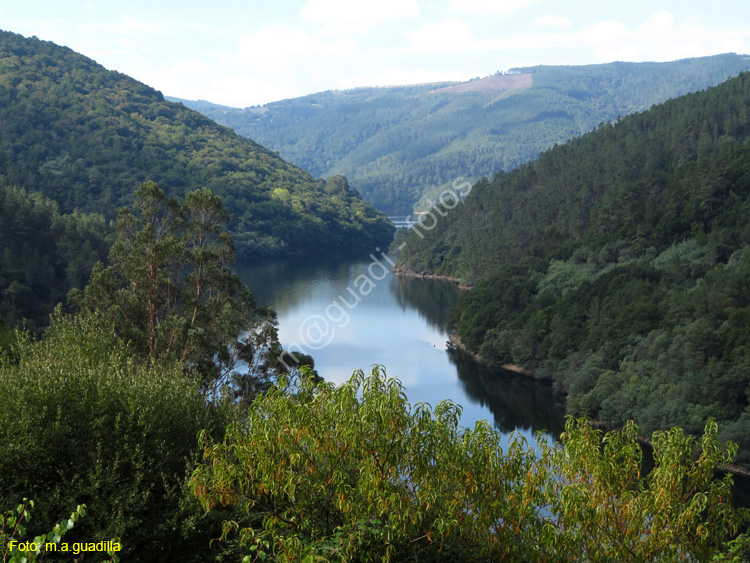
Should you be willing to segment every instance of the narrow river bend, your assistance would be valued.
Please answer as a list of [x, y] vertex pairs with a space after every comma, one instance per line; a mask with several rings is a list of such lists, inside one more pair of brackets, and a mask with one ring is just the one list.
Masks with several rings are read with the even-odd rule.
[[379, 250], [369, 253], [331, 254], [238, 264], [237, 271], [260, 305], [272, 305], [278, 313], [280, 339], [284, 347], [313, 355], [319, 373], [328, 381], [339, 383], [346, 381], [355, 369], [370, 370], [373, 363], [385, 366], [388, 375], [399, 379], [404, 385], [410, 403], [425, 402], [434, 405], [447, 398], [463, 406], [462, 426], [473, 426], [478, 419], [487, 419], [506, 437], [515, 430], [532, 442], [535, 431], [545, 430], [557, 437], [563, 425], [563, 409], [549, 388], [526, 376], [485, 368], [459, 352], [448, 350], [447, 313], [459, 297], [456, 284], [440, 281], [397, 277], [392, 274], [390, 259]]

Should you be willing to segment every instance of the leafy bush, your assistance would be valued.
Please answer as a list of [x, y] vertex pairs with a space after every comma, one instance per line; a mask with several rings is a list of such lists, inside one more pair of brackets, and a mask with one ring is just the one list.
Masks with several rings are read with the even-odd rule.
[[506, 452], [500, 448], [500, 436], [484, 420], [469, 429], [459, 427], [460, 406], [443, 401], [433, 409], [424, 404], [408, 405], [402, 385], [376, 367], [369, 376], [360, 371], [339, 387], [302, 378], [286, 382], [255, 401], [245, 420], [230, 425], [223, 441], [217, 442], [203, 434], [204, 459], [193, 475], [190, 486], [208, 510], [223, 505], [236, 506], [255, 519], [252, 525], [226, 521], [224, 537], [237, 530], [248, 562], [274, 556], [276, 561], [547, 561], [707, 561], [721, 550], [725, 541], [737, 532], [747, 512], [731, 508], [731, 477], [714, 481], [715, 466], [731, 461], [737, 446], [723, 446], [717, 439], [717, 425], [711, 421], [699, 446], [679, 429], [653, 434], [655, 467], [646, 478], [641, 473], [642, 453], [635, 424], [629, 422], [622, 432], [601, 433], [584, 420], [569, 419], [560, 446], [540, 441], [536, 448], [527, 447], [522, 437], [513, 437]]
[[16, 497], [36, 498], [39, 519], [32, 532], [36, 535], [50, 528], [60, 513], [72, 510], [79, 504], [87, 504], [90, 517], [72, 532], [73, 541], [101, 541], [116, 537], [122, 540], [124, 560], [187, 559], [185, 554], [208, 548], [208, 537], [198, 534], [189, 542], [182, 536], [181, 521], [197, 522], [196, 510], [184, 499], [183, 484], [197, 453], [196, 435], [201, 429], [222, 429], [229, 419], [230, 411], [220, 406], [207, 405], [198, 388], [198, 383], [186, 376], [180, 366], [155, 363], [148, 367], [135, 361], [131, 350], [115, 336], [112, 322], [95, 313], [74, 318], [57, 313], [43, 339], [35, 343], [28, 334], [20, 334], [14, 349], [14, 362], [6, 359], [0, 366], [0, 490], [0, 505], [8, 505]]
[[277, 368], [281, 350], [277, 337], [275, 312], [268, 307], [258, 307], [251, 293], [231, 268], [235, 258], [232, 240], [224, 226], [228, 216], [219, 198], [206, 189], [189, 192], [182, 203], [168, 198], [154, 182], [146, 182], [136, 190], [134, 207], [120, 209], [114, 243], [110, 253], [111, 266], [105, 268], [99, 263], [94, 269], [91, 280], [84, 291], [73, 290], [69, 297], [71, 304], [85, 311], [98, 311], [113, 319], [116, 333], [128, 343], [136, 357], [149, 361], [175, 361], [198, 376], [205, 392], [212, 395], [233, 385], [249, 392], [264, 385]]
[[[5, 511], [0, 517], [0, 555], [3, 563], [35, 563], [51, 553], [55, 553], [61, 549], [66, 552], [72, 552], [77, 555], [81, 553], [80, 547], [61, 543], [62, 538], [69, 530], [73, 528], [78, 520], [85, 515], [85, 505], [79, 505], [71, 514], [69, 518], [62, 520], [54, 526], [50, 532], [33, 538], [33, 540], [23, 540], [26, 535], [26, 527], [31, 519], [31, 512], [35, 503], [27, 498], [13, 510]], [[110, 563], [116, 563], [121, 560], [117, 554], [120, 550], [120, 544], [116, 540], [104, 546]]]

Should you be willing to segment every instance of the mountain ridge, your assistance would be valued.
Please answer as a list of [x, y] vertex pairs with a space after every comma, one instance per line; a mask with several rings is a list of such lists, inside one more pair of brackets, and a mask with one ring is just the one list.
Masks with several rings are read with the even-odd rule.
[[239, 259], [383, 245], [391, 241], [393, 228], [384, 216], [362, 201], [342, 175], [323, 181], [285, 161], [274, 152], [188, 108], [164, 100], [162, 93], [117, 71], [112, 71], [64, 46], [0, 30], [0, 258], [0, 312], [11, 326], [25, 317], [40, 327], [70, 289], [83, 287], [95, 262], [105, 260], [118, 209], [132, 203], [132, 195], [140, 183], [154, 180], [171, 197], [182, 199], [187, 192], [206, 187], [220, 197], [231, 218], [228, 227]]
[[474, 282], [450, 316], [464, 345], [494, 364], [510, 363], [533, 369], [539, 377], [553, 379], [567, 395], [569, 413], [592, 416], [612, 428], [634, 419], [645, 433], [677, 426], [697, 435], [708, 417], [720, 422], [721, 438], [739, 443], [741, 463], [750, 463], [750, 311], [750, 226], [750, 73], [746, 72], [719, 85], [664, 102], [644, 112], [630, 115], [549, 150], [530, 163], [476, 183], [462, 203], [449, 203], [393, 245], [401, 249], [398, 268]]
[[[283, 157], [320, 177], [343, 173], [368, 202], [390, 214], [404, 214], [428, 208], [427, 197], [434, 198], [458, 176], [475, 180], [502, 170], [510, 170], [537, 157], [539, 153], [618, 117], [644, 110], [671, 97], [711, 86], [750, 68], [750, 62], [745, 55], [728, 54], [660, 63], [637, 63], [617, 62], [598, 65], [540, 66], [511, 69], [508, 74], [498, 74], [461, 83], [446, 84], [439, 95], [434, 84], [327, 91], [242, 109], [212, 106], [202, 101], [200, 109], [187, 99], [183, 103], [279, 152]], [[479, 89], [484, 83], [532, 80], [528, 87], [500, 91]]]
[[111, 71], [68, 48], [7, 32], [0, 32], [0, 177], [7, 183], [40, 192], [58, 203], [63, 213], [78, 209], [112, 218], [117, 208], [128, 204], [137, 184], [150, 179], [160, 184], [169, 196], [183, 197], [187, 191], [207, 186], [220, 196], [232, 217], [229, 228], [241, 257], [321, 251], [330, 248], [370, 245], [387, 239], [392, 230], [384, 217], [359, 199], [344, 180], [335, 179], [327, 183], [281, 159], [275, 152], [186, 107], [165, 100], [162, 93], [116, 71]]

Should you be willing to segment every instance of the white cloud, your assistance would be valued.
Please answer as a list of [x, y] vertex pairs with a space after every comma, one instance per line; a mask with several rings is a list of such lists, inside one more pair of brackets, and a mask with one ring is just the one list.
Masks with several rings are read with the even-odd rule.
[[129, 41], [124, 38], [120, 38], [117, 42], [121, 48], [117, 49], [108, 49], [104, 50], [92, 49], [87, 49], [86, 55], [96, 61], [97, 61], [111, 57], [121, 57], [129, 54], [133, 51], [128, 48]]
[[412, 31], [405, 32], [405, 36], [411, 41], [411, 51], [430, 52], [452, 52], [470, 49], [474, 42], [471, 25], [464, 21], [457, 18], [450, 18], [439, 23], [426, 25]]
[[273, 27], [268, 27], [240, 38], [237, 53], [242, 63], [250, 67], [271, 70], [275, 69], [282, 72], [307, 57], [309, 53], [317, 50], [318, 40], [306, 32], [299, 30], [289, 30]]
[[206, 53], [198, 60], [182, 61], [163, 76], [149, 76], [149, 82], [168, 94], [191, 99], [199, 98], [234, 107], [243, 107], [303, 95], [323, 83], [327, 76], [322, 69], [341, 63], [357, 49], [352, 39], [345, 37], [322, 39], [304, 30], [276, 27], [266, 27], [243, 36], [238, 40], [236, 50], [219, 53]]
[[197, 59], [182, 59], [166, 69], [153, 70], [139, 72], [135, 78], [159, 90], [168, 95], [173, 95], [189, 99], [203, 97], [202, 89], [206, 79], [210, 77], [210, 67]]
[[480, 14], [504, 16], [512, 14], [527, 7], [539, 2], [539, 0], [451, 0], [450, 7], [454, 12], [468, 14]]
[[587, 44], [598, 44], [609, 43], [620, 40], [626, 37], [627, 31], [622, 23], [612, 20], [607, 20], [585, 28], [581, 32], [579, 38], [580, 41]]
[[308, 92], [300, 90], [297, 83], [293, 80], [289, 81], [273, 78], [271, 79], [256, 75], [232, 74], [222, 76], [212, 81], [204, 91], [203, 98], [213, 102], [232, 107], [246, 107], [252, 105], [258, 105], [278, 100], [298, 97]]
[[416, 0], [381, 0], [377, 2], [357, 0], [309, 0], [299, 12], [302, 17], [311, 21], [328, 24], [347, 24], [368, 25], [391, 20], [397, 20], [419, 16], [419, 8]]
[[244, 107], [292, 97], [296, 97], [305, 94], [299, 88], [292, 74], [288, 77], [270, 76], [260, 72], [237, 72], [237, 67], [216, 67], [196, 59], [182, 59], [166, 70], [137, 73], [136, 78], [168, 95], [194, 100], [203, 99], [219, 104], [234, 107]]
[[[396, 85], [461, 80], [500, 68], [538, 64], [582, 64], [614, 61], [671, 60], [731, 51], [750, 53], [750, 25], [739, 19], [737, 24], [721, 26], [657, 9], [634, 25], [608, 19], [583, 28], [569, 20], [543, 11], [530, 14], [523, 26], [485, 26], [480, 22], [493, 18], [471, 15], [398, 22], [376, 38], [386, 37], [390, 47], [379, 45], [374, 35], [359, 37], [354, 32], [371, 30], [376, 23], [414, 16], [419, 10], [415, 0], [384, 3], [382, 13], [378, 4], [344, 3], [337, 0], [309, 0], [302, 10], [308, 21], [297, 21], [299, 28], [282, 25], [262, 27], [239, 37], [228, 33], [218, 42], [213, 33], [219, 26], [207, 21], [201, 29], [203, 39], [211, 29], [211, 50], [189, 51], [186, 42], [176, 48], [177, 55], [167, 47], [196, 31], [180, 20], [157, 19], [145, 24], [138, 14], [76, 24], [76, 42], [58, 40], [144, 82], [168, 94], [192, 99], [199, 98], [239, 107], [302, 95], [314, 91], [370, 85]], [[508, 13], [528, 5], [529, 0], [520, 0], [503, 4], [502, 10], [479, 0], [466, 0], [464, 12], [481, 8]], [[44, 38], [56, 40], [65, 22], [50, 20]], [[451, 53], [462, 53], [463, 66], [455, 62], [460, 57], [445, 57]], [[171, 51], [173, 55], [158, 64], [159, 57]], [[34, 31], [45, 28], [37, 21]], [[325, 20], [326, 9], [331, 17]]]
[[117, 23], [108, 23], [101, 21], [97, 21], [91, 24], [83, 24], [78, 26], [79, 30], [86, 32], [96, 31], [97, 32], [105, 32], [110, 38], [124, 36], [132, 37], [143, 36], [152, 36], [169, 37], [174, 36], [174, 32], [169, 26], [169, 24], [164, 22], [156, 23], [139, 20], [127, 15], [122, 15]]
[[[533, 32], [508, 35], [476, 37], [469, 23], [457, 18], [451, 18], [440, 23], [427, 25], [405, 34], [410, 41], [408, 46], [391, 50], [390, 53], [445, 53], [450, 52], [501, 53], [506, 60], [518, 56], [528, 59], [530, 50], [532, 57], [544, 60], [549, 64], [576, 64], [621, 61], [668, 61], [682, 58], [703, 56], [731, 51], [741, 53], [750, 52], [750, 26], [732, 28], [703, 26], [699, 22], [679, 23], [671, 13], [663, 10], [654, 13], [637, 26], [629, 28], [617, 20], [605, 20], [576, 31], [559, 29], [538, 29]], [[567, 20], [547, 19], [546, 24], [567, 25]]]
[[553, 15], [550, 14], [542, 17], [536, 18], [529, 27], [532, 29], [562, 29], [569, 28], [572, 24], [571, 20]]
[[356, 48], [354, 42], [349, 38], [344, 37], [328, 41], [323, 41], [305, 31], [272, 27], [268, 27], [244, 36], [239, 41], [237, 55], [242, 63], [248, 67], [262, 70], [274, 74], [282, 74], [303, 61], [312, 57], [328, 56], [343, 57], [352, 54]]
[[675, 20], [674, 16], [666, 10], [661, 10], [648, 17], [639, 28], [640, 35], [657, 36], [665, 33], [669, 33], [674, 28]]
[[703, 26], [698, 22], [678, 23], [673, 15], [664, 9], [648, 17], [641, 25], [634, 29], [626, 29], [623, 25], [616, 22], [605, 22], [584, 30], [582, 34], [583, 41], [592, 47], [595, 59], [602, 62], [615, 60], [634, 61], [669, 61], [683, 58], [705, 56], [732, 51], [741, 53], [750, 51], [750, 27], [715, 27]]

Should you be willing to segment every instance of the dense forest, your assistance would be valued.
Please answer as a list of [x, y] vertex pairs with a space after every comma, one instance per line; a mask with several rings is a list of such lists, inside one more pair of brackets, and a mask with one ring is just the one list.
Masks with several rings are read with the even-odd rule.
[[671, 100], [650, 110], [599, 127], [596, 131], [545, 152], [538, 160], [475, 185], [467, 198], [450, 211], [437, 208], [402, 241], [401, 268], [453, 276], [476, 285], [463, 296], [454, 317], [462, 342], [491, 361], [517, 363], [556, 379], [568, 395], [569, 410], [594, 416], [612, 427], [633, 419], [647, 432], [677, 424], [691, 432], [698, 432], [708, 416], [721, 422], [722, 436], [741, 443], [740, 459], [750, 461], [750, 412], [749, 399], [750, 303], [746, 289], [750, 280], [750, 144], [750, 74], [745, 73], [715, 88]]
[[94, 265], [106, 259], [110, 243], [111, 227], [101, 214], [82, 213], [77, 210], [66, 214], [60, 212], [58, 204], [39, 193], [6, 186], [0, 181], [0, 317], [4, 317], [8, 326], [15, 326], [23, 317], [35, 325], [46, 325], [54, 305], [62, 301], [70, 290], [84, 286]]
[[138, 184], [146, 180], [154, 181], [174, 197], [205, 186], [222, 198], [238, 257], [246, 258], [371, 245], [390, 240], [392, 228], [384, 216], [363, 202], [341, 175], [324, 182], [281, 160], [278, 155], [182, 106], [165, 101], [160, 93], [124, 75], [106, 69], [65, 47], [0, 31], [0, 270], [0, 314], [11, 327], [22, 317], [43, 326], [53, 308], [72, 288], [82, 288], [94, 264], [106, 257], [117, 209], [131, 202]]
[[[747, 407], [744, 351], [750, 343], [747, 294], [750, 231], [742, 224], [748, 212], [747, 74], [720, 88], [622, 122], [547, 153], [531, 184], [519, 183], [538, 162], [481, 185], [424, 239], [406, 238], [404, 256], [453, 275], [469, 266], [477, 287], [463, 299], [457, 320], [468, 343], [499, 360], [507, 352], [544, 371], [557, 362], [576, 409], [609, 418], [606, 399], [626, 402], [655, 381], [666, 386], [655, 391], [677, 421], [685, 412], [691, 436], [678, 428], [653, 432], [650, 471], [646, 474], [639, 433], [661, 425], [639, 411], [620, 430], [603, 433], [584, 418], [569, 418], [560, 442], [529, 445], [518, 435], [501, 448], [501, 436], [485, 421], [461, 428], [459, 404], [409, 405], [403, 385], [378, 366], [337, 386], [321, 380], [310, 356], [283, 357], [274, 310], [257, 304], [232, 267], [237, 258], [374, 243], [392, 237], [392, 226], [350, 188], [344, 175], [318, 181], [259, 146], [178, 105], [163, 101], [160, 93], [54, 44], [0, 32], [0, 314], [0, 400], [0, 559], [5, 563], [100, 561], [258, 562], [474, 562], [521, 561], [607, 563], [614, 560], [734, 563], [750, 556], [749, 511], [732, 505], [732, 476], [716, 477], [716, 468], [734, 461], [738, 446], [721, 442], [716, 419], [727, 422], [724, 406], [740, 417], [730, 431], [741, 432]], [[541, 201], [555, 204], [554, 221], [538, 235], [530, 224], [506, 250], [498, 232], [460, 262], [461, 251], [444, 241], [434, 255], [432, 241], [477, 220], [475, 204], [489, 224], [501, 193], [525, 221], [547, 221], [546, 212], [523, 211]], [[588, 185], [571, 165], [578, 146], [603, 161]], [[49, 326], [9, 329], [23, 315]], [[618, 149], [618, 134], [630, 132], [631, 147]], [[683, 151], [670, 159], [669, 143], [681, 143]], [[692, 392], [681, 412], [680, 393]], [[663, 367], [665, 380], [650, 377]]]
[[60, 213], [99, 213], [112, 220], [119, 208], [131, 202], [133, 193], [140, 182], [155, 181], [173, 196], [181, 197], [191, 190], [205, 187], [221, 197], [231, 217], [229, 225], [239, 257], [274, 255], [358, 246], [388, 239], [393, 231], [385, 218], [361, 200], [341, 176], [325, 182], [280, 159], [278, 155], [183, 106], [165, 101], [161, 93], [118, 72], [110, 71], [68, 48], [7, 32], [0, 32], [0, 177], [6, 185], [40, 193], [59, 204]]
[[57, 309], [41, 339], [19, 330], [10, 353], [0, 353], [0, 553], [4, 563], [66, 562], [91, 557], [101, 561], [146, 561], [411, 562], [583, 561], [609, 563], [626, 551], [633, 561], [691, 561], [732, 563], [750, 552], [750, 536], [739, 533], [750, 514], [732, 506], [732, 477], [715, 478], [715, 468], [732, 460], [737, 446], [718, 441], [716, 423], [708, 420], [700, 441], [677, 429], [653, 433], [653, 467], [646, 477], [642, 474], [643, 453], [635, 424], [605, 435], [584, 419], [569, 419], [559, 445], [540, 440], [533, 448], [517, 435], [503, 450], [500, 435], [485, 420], [468, 429], [460, 426], [461, 407], [451, 402], [409, 405], [403, 386], [376, 365], [369, 375], [357, 370], [344, 385], [325, 384], [309, 366], [280, 369], [274, 312], [258, 307], [235, 273], [223, 267], [233, 259], [220, 199], [206, 189], [191, 192], [181, 201], [169, 199], [154, 183], [143, 183], [137, 191], [134, 205], [120, 212], [108, 267], [98, 266], [85, 290], [73, 293], [74, 314]]
[[343, 173], [368, 202], [391, 214], [409, 214], [415, 205], [424, 210], [428, 197], [434, 197], [457, 177], [479, 179], [502, 170], [508, 171], [538, 156], [540, 152], [621, 116], [648, 109], [653, 104], [717, 84], [750, 68], [748, 57], [730, 54], [664, 63], [616, 63], [582, 66], [545, 66], [511, 69], [511, 74], [499, 74], [459, 84], [452, 83], [329, 91], [243, 109], [183, 100], [185, 104], [240, 133], [278, 151], [286, 159], [320, 177]]

